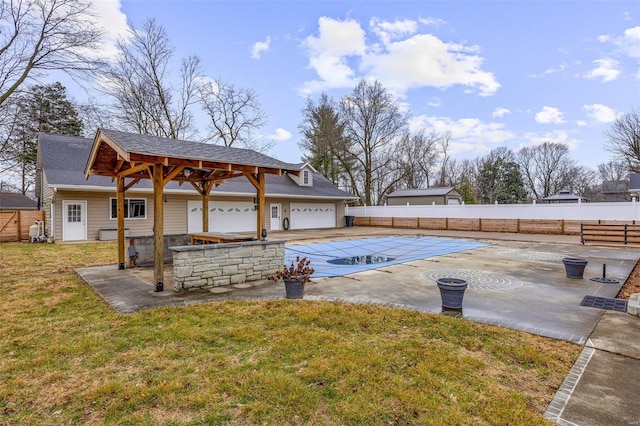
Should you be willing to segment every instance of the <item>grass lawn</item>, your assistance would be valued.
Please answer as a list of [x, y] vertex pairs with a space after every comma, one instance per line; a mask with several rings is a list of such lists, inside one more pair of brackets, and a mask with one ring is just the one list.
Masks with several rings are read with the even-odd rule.
[[298, 301], [229, 302], [157, 309], [129, 315], [117, 314], [74, 273], [75, 267], [116, 263], [115, 243], [39, 245], [11, 243], [0, 245], [0, 296], [2, 312], [0, 328], [0, 424], [168, 424], [304, 424], [308, 425], [383, 424], [485, 425], [545, 424], [542, 414], [582, 349], [577, 345], [447, 317], [381, 307]]

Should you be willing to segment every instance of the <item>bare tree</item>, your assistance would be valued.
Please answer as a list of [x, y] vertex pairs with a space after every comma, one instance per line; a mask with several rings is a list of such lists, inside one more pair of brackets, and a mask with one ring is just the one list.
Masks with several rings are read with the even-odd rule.
[[350, 147], [351, 156], [362, 171], [363, 175], [357, 177], [353, 176], [353, 187], [364, 203], [368, 205], [381, 203], [383, 197], [395, 182], [388, 183], [384, 180], [390, 175], [389, 168], [396, 154], [395, 145], [406, 133], [408, 114], [401, 112], [398, 104], [378, 81], [370, 82], [363, 80], [354, 88], [352, 93], [342, 98], [340, 108], [342, 117], [346, 125], [345, 133], [352, 143]]
[[205, 140], [211, 140], [215, 143], [221, 143], [228, 147], [238, 145], [263, 152], [269, 151], [273, 144], [253, 140], [254, 133], [266, 124], [266, 115], [261, 106], [257, 94], [254, 90], [246, 88], [238, 88], [231, 84], [226, 83], [219, 78], [212, 81], [208, 80], [202, 81], [199, 86], [198, 95], [204, 110], [210, 118], [208, 135]]
[[435, 172], [435, 168], [439, 158], [442, 136], [434, 131], [427, 135], [426, 129], [421, 129], [417, 132], [412, 134], [407, 134], [398, 144], [398, 157], [399, 167], [401, 174], [397, 189], [407, 189], [428, 188]]
[[569, 157], [568, 147], [564, 144], [546, 142], [540, 145], [529, 147], [524, 147], [517, 152], [517, 159], [524, 183], [533, 199], [539, 199], [558, 193], [561, 189], [570, 188], [572, 183], [572, 174], [575, 168], [575, 161]]
[[448, 162], [449, 162], [450, 158], [449, 146], [451, 142], [452, 138], [451, 132], [447, 132], [444, 137], [440, 139], [441, 164], [440, 165], [440, 174], [439, 178], [438, 185], [442, 187], [446, 186]]
[[577, 166], [573, 168], [571, 184], [569, 188], [572, 192], [593, 201], [600, 197], [601, 189], [601, 182], [598, 178], [598, 173], [593, 170], [583, 166]]
[[117, 117], [125, 127], [143, 134], [147, 134], [169, 138], [187, 138], [193, 135], [193, 117], [189, 108], [196, 102], [197, 81], [199, 77], [200, 61], [196, 55], [182, 60], [180, 71], [180, 84], [177, 88], [172, 85], [170, 67], [174, 51], [165, 29], [151, 18], [145, 22], [140, 30], [132, 27], [129, 38], [119, 40], [120, 58], [106, 70], [107, 83], [106, 92], [114, 97], [116, 102], [115, 108]]
[[93, 16], [89, 10], [90, 2], [83, 0], [3, 0], [0, 4], [0, 106], [27, 80], [36, 78], [50, 70], [61, 70], [72, 74], [90, 72], [97, 68], [98, 62], [91, 52], [97, 47], [102, 35], [101, 30], [95, 27]]
[[454, 187], [462, 196], [464, 203], [469, 204], [476, 204], [478, 201], [478, 191], [479, 171], [481, 164], [481, 159], [464, 159], [459, 161], [452, 159], [446, 163], [444, 187]]
[[632, 107], [630, 112], [626, 113], [617, 119], [609, 130], [605, 133], [609, 140], [606, 148], [613, 154], [616, 159], [625, 162], [628, 166], [628, 168], [636, 172], [640, 171], [640, 111]]
[[598, 165], [598, 170], [600, 177], [601, 181], [629, 181], [629, 169], [627, 163], [623, 161], [617, 160], [604, 163]]

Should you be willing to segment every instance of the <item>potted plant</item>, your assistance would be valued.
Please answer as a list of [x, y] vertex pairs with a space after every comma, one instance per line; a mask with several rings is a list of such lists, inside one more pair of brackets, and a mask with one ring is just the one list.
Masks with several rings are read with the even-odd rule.
[[305, 284], [310, 281], [310, 276], [315, 272], [313, 268], [308, 265], [312, 262], [305, 257], [301, 258], [297, 256], [294, 263], [293, 260], [289, 266], [285, 264], [282, 269], [275, 274], [268, 277], [268, 279], [276, 282], [283, 280], [285, 284], [286, 296], [287, 299], [301, 299], [303, 296]]

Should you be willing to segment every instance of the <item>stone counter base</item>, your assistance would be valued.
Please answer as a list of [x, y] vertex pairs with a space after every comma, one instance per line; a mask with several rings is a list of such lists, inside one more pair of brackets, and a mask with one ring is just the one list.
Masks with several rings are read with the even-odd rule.
[[229, 243], [195, 245], [171, 247], [173, 254], [173, 289], [178, 292], [262, 280], [276, 273], [284, 265], [285, 241], [253, 241]]

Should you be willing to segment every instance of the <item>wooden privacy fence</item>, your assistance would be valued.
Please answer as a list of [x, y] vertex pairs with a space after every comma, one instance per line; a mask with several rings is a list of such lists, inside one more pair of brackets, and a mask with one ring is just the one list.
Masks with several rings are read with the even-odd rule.
[[[446, 230], [469, 231], [523, 233], [540, 234], [550, 234], [581, 235], [584, 226], [589, 225], [620, 227], [626, 226], [630, 227], [635, 226], [632, 221], [627, 222], [621, 221], [586, 221], [555, 219], [508, 219], [462, 218], [378, 217], [367, 217], [355, 216], [353, 225], [360, 226], [380, 226], [400, 228], [409, 228], [431, 230]], [[638, 241], [640, 241], [640, 225], [638, 225], [638, 234]]]
[[581, 224], [581, 244], [592, 243], [608, 243], [623, 244], [627, 245], [632, 244], [640, 244], [640, 225], [634, 224]]
[[44, 211], [25, 211], [18, 210], [14, 211], [0, 211], [0, 242], [9, 242], [14, 241], [29, 240], [29, 227], [34, 224], [36, 220], [44, 221]]

